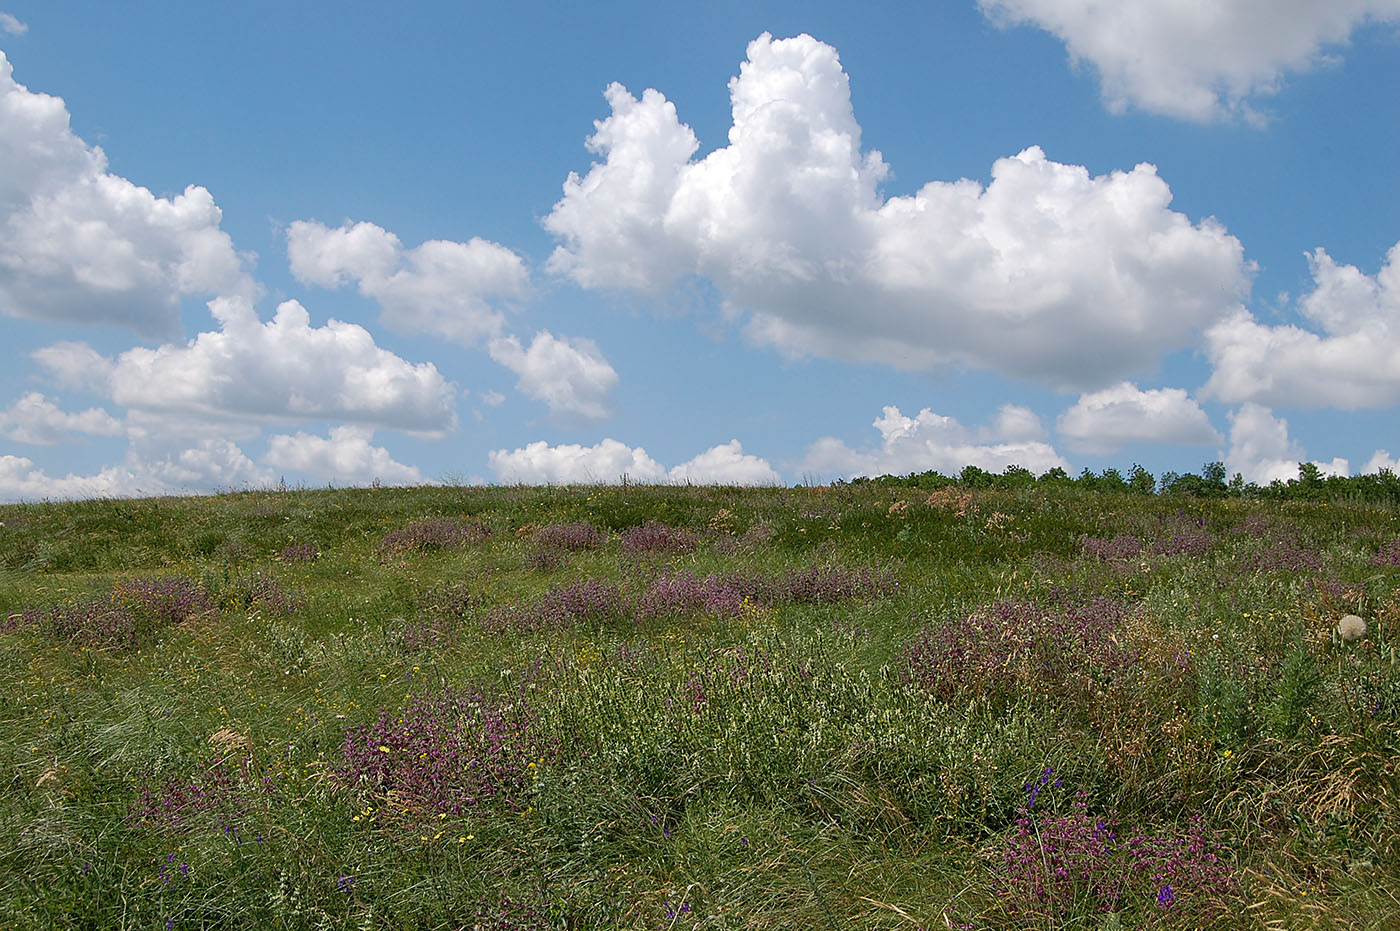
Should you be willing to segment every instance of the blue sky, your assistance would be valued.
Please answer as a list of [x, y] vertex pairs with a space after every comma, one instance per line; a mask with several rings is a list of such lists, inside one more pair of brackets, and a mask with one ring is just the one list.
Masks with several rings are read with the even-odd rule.
[[907, 4], [400, 4], [64, 4], [0, 1], [0, 500], [209, 491], [276, 484], [612, 481], [793, 482], [965, 466], [1189, 471], [1217, 458], [1255, 482], [1292, 476], [1300, 459], [1352, 474], [1393, 467], [1400, 452], [1400, 172], [1400, 1], [1181, 4], [1168, 0], [958, 0], [911, 12]]

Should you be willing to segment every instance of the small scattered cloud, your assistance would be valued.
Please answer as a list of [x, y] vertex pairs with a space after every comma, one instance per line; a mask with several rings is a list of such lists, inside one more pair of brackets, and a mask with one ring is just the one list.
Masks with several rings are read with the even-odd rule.
[[87, 388], [130, 410], [213, 422], [330, 419], [438, 436], [456, 427], [455, 389], [431, 363], [413, 364], [376, 345], [372, 336], [360, 326], [332, 319], [320, 327], [311, 326], [308, 312], [296, 301], [282, 302], [271, 321], [261, 322], [248, 301], [220, 298], [209, 305], [221, 329], [203, 333], [184, 345], [164, 345], [154, 349], [135, 347], [109, 360], [82, 343], [61, 343], [36, 352], [33, 357], [63, 384]]
[[1272, 406], [1311, 409], [1333, 407], [1347, 410], [1390, 407], [1400, 401], [1400, 245], [1391, 247], [1378, 273], [1370, 277], [1353, 265], [1339, 265], [1321, 247], [1308, 256], [1315, 288], [1300, 301], [1299, 313], [1321, 333], [1293, 325], [1267, 326], [1242, 308], [1205, 332], [1206, 353], [1214, 369], [1201, 394], [1229, 403], [1248, 401]]
[[1093, 0], [978, 0], [982, 12], [1001, 27], [1030, 23], [1052, 33], [1065, 43], [1073, 63], [1089, 62], [1099, 74], [1104, 100], [1111, 111], [1121, 113], [1130, 107], [1202, 123], [1239, 118], [1262, 123], [1252, 101], [1278, 92], [1288, 76], [1334, 60], [1328, 51], [1343, 46], [1354, 32], [1367, 23], [1400, 21], [1400, 3], [1395, 0], [1346, 0], [1279, 4], [1254, 0], [1214, 0], [1208, 3], [1184, 3], [1179, 0], [1136, 0], [1132, 2], [1104, 3]]
[[331, 429], [327, 438], [299, 432], [293, 435], [275, 435], [270, 438], [264, 461], [273, 467], [299, 472], [317, 479], [343, 485], [365, 485], [373, 483], [396, 485], [414, 485], [423, 483], [423, 476], [417, 468], [395, 461], [386, 448], [372, 445], [373, 429], [364, 426], [342, 425]]
[[1031, 425], [1024, 408], [1012, 408], [1015, 415], [1008, 417], [1004, 407], [995, 423], [1012, 432], [998, 436], [997, 427], [970, 430], [953, 418], [936, 414], [926, 408], [913, 417], [905, 416], [897, 406], [887, 406], [873, 424], [880, 435], [879, 446], [857, 450], [832, 437], [821, 438], [808, 449], [800, 468], [804, 474], [850, 478], [858, 476], [898, 475], [928, 471], [956, 474], [969, 464], [991, 472], [1001, 472], [1013, 464], [1039, 474], [1056, 467], [1068, 469], [1068, 463], [1046, 442], [1029, 438]]
[[23, 35], [27, 33], [29, 28], [28, 25], [19, 20], [11, 14], [4, 12], [0, 12], [0, 30], [10, 35], [17, 36]]
[[1128, 443], [1149, 443], [1202, 445], [1219, 444], [1223, 439], [1211, 424], [1206, 414], [1184, 389], [1172, 388], [1142, 390], [1128, 381], [1103, 390], [1081, 395], [1076, 404], [1059, 416], [1056, 430], [1075, 451], [1097, 455], [1112, 454]]
[[1239, 241], [1211, 218], [1197, 223], [1170, 209], [1171, 191], [1150, 164], [1096, 176], [1081, 166], [1055, 162], [1036, 146], [992, 164], [990, 184], [968, 179], [929, 182], [911, 196], [884, 198], [879, 191], [890, 170], [878, 151], [864, 151], [847, 78], [834, 48], [805, 35], [776, 41], [766, 34], [754, 41], [730, 86], [733, 120], [728, 144], [696, 160], [700, 142], [662, 93], [649, 88], [638, 99], [617, 83], [605, 91], [610, 110], [586, 144], [599, 158], [583, 176], [571, 172], [544, 226], [560, 240], [547, 268], [586, 287], [655, 295], [694, 275], [714, 283], [725, 302], [745, 320], [749, 337], [794, 356], [816, 355], [918, 370], [942, 366], [979, 368], [1061, 388], [1094, 389], [1158, 364], [1161, 354], [1194, 344], [1201, 330], [1240, 307], [1254, 273]]
[[1400, 472], [1400, 461], [1392, 457], [1386, 449], [1378, 449], [1362, 469], [1360, 474], [1376, 474], [1383, 470], [1395, 473]]
[[56, 444], [76, 434], [107, 437], [121, 437], [125, 432], [123, 424], [104, 410], [95, 407], [78, 413], [65, 412], [40, 392], [28, 392], [0, 413], [0, 434], [15, 442], [45, 446]]
[[496, 339], [489, 344], [490, 358], [518, 375], [517, 388], [528, 397], [546, 403], [552, 415], [565, 419], [602, 420], [611, 416], [610, 393], [618, 381], [618, 375], [592, 340], [559, 338], [544, 330], [537, 333], [526, 350], [514, 335]]
[[432, 333], [468, 346], [501, 333], [506, 307], [530, 294], [529, 274], [521, 257], [508, 248], [480, 238], [463, 242], [432, 240], [406, 250], [397, 236], [370, 222], [348, 223], [334, 229], [314, 221], [295, 221], [287, 229], [288, 258], [293, 275], [303, 284], [334, 288], [353, 282], [363, 295], [380, 303], [383, 323], [396, 330]]
[[71, 131], [63, 99], [31, 91], [14, 81], [11, 63], [0, 53], [0, 209], [0, 311], [13, 316], [58, 324], [101, 324], [127, 328], [147, 336], [168, 337], [179, 331], [180, 300], [188, 295], [255, 295], [258, 288], [244, 268], [247, 258], [236, 253], [230, 237], [220, 229], [221, 212], [207, 189], [193, 185], [169, 199], [107, 171], [107, 157], [99, 147], [89, 146]]

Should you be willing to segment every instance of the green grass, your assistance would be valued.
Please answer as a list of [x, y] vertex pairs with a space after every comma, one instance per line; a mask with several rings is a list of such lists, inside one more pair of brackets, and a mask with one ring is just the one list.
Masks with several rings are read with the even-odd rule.
[[[1400, 515], [1388, 507], [1091, 493], [1070, 486], [938, 491], [865, 484], [811, 489], [721, 489], [696, 487], [450, 488], [259, 492], [204, 497], [0, 506], [0, 838], [0, 926], [8, 928], [1400, 928], [1400, 570], [1376, 564], [1377, 550], [1400, 537]], [[680, 571], [777, 579], [806, 568], [867, 569], [899, 585], [846, 599], [754, 598], [739, 607], [639, 617], [634, 605], [655, 580]], [[1181, 838], [1197, 823], [1229, 881], [1178, 870], [1168, 908], [1157, 904], [1167, 881], [1129, 869], [1129, 837]], [[624, 610], [543, 624], [494, 623], [586, 579], [617, 586]], [[470, 518], [492, 529], [486, 541], [435, 549], [385, 549], [385, 535], [431, 518]], [[449, 750], [501, 771], [484, 793], [440, 796], [412, 779]], [[354, 777], [347, 742], [382, 718], [386, 729], [367, 754], [424, 753], [378, 784]], [[210, 606], [173, 619], [131, 593], [134, 580], [183, 578]], [[694, 551], [629, 557], [621, 535], [650, 520], [698, 534]], [[942, 679], [910, 675], [911, 645], [941, 629], [965, 650]], [[135, 624], [124, 640], [53, 620], [109, 597]], [[540, 554], [533, 530], [585, 520], [606, 533], [599, 548]], [[435, 721], [456, 737], [430, 736], [412, 701], [467, 691], [480, 697]], [[1108, 847], [1064, 852], [1078, 812], [1119, 828]], [[1056, 643], [1025, 632], [1111, 604], [1101, 638], [1060, 626]], [[1142, 543], [1138, 556], [1094, 558], [1084, 542], [1125, 533]], [[1031, 837], [1030, 877], [1051, 888], [1040, 896], [1008, 872], [1018, 837]], [[1333, 627], [1348, 612], [1366, 618], [1367, 637], [1343, 643]], [[1189, 553], [1153, 552], [1192, 528], [1204, 534]], [[1012, 601], [1025, 608], [1006, 629], [982, 623]], [[1049, 769], [1044, 789], [1029, 809], [1027, 790]], [[1072, 875], [1055, 886], [1056, 850]], [[315, 561], [293, 558], [300, 543], [320, 551]]]

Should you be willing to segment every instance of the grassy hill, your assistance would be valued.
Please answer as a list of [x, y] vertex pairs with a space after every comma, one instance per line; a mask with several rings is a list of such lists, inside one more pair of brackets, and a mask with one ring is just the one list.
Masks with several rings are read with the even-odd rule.
[[451, 488], [251, 492], [212, 497], [0, 506], [0, 926], [18, 928], [1400, 928], [1400, 517], [1392, 506], [1097, 493], [1070, 486], [924, 489], [873, 484], [791, 489], [671, 487]]

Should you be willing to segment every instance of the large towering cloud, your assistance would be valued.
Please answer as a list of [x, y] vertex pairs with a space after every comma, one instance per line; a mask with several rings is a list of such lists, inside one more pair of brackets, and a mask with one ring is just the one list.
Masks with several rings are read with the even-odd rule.
[[878, 188], [889, 171], [878, 151], [863, 152], [845, 75], [834, 49], [807, 36], [776, 41], [766, 34], [753, 42], [731, 89], [733, 119], [728, 144], [695, 161], [699, 142], [661, 93], [649, 89], [638, 99], [617, 83], [606, 89], [611, 112], [587, 143], [600, 158], [583, 177], [572, 173], [544, 226], [561, 240], [548, 266], [584, 286], [656, 293], [689, 274], [713, 280], [731, 305], [748, 312], [750, 333], [785, 350], [918, 368], [953, 362], [1062, 387], [1095, 388], [1152, 366], [1161, 353], [1191, 343], [1197, 331], [1239, 307], [1251, 277], [1240, 243], [1212, 219], [1195, 224], [1170, 208], [1171, 192], [1150, 164], [1095, 177], [1082, 167], [1056, 163], [1035, 146], [993, 165], [989, 185], [970, 180], [928, 183], [912, 196], [883, 199]]
[[331, 228], [315, 221], [295, 221], [287, 229], [288, 255], [292, 273], [302, 283], [331, 288], [354, 282], [361, 293], [381, 304], [383, 322], [394, 329], [430, 332], [469, 346], [500, 332], [504, 321], [503, 306], [529, 293], [528, 273], [521, 258], [507, 247], [476, 237], [466, 242], [432, 240], [406, 250], [396, 235], [368, 221]]
[[0, 52], [0, 313], [63, 324], [105, 324], [127, 328], [152, 337], [177, 332], [180, 298], [190, 295], [251, 295], [255, 288], [227, 234], [220, 229], [221, 212], [207, 189], [193, 185], [174, 198], [156, 197], [148, 190], [108, 171], [105, 153], [73, 134], [63, 99], [30, 91], [14, 81], [10, 61]]
[[1004, 25], [1030, 22], [1063, 39], [1074, 62], [1090, 62], [1100, 75], [1104, 100], [1112, 111], [1121, 112], [1130, 106], [1195, 121], [1211, 121], [1240, 115], [1255, 119], [1249, 98], [1277, 92], [1288, 72], [1304, 70], [1326, 59], [1324, 49], [1343, 43], [1366, 20], [1393, 21], [1400, 17], [1400, 0], [1211, 0], [1205, 3], [1176, 0], [979, 0], [979, 6], [992, 20]]

